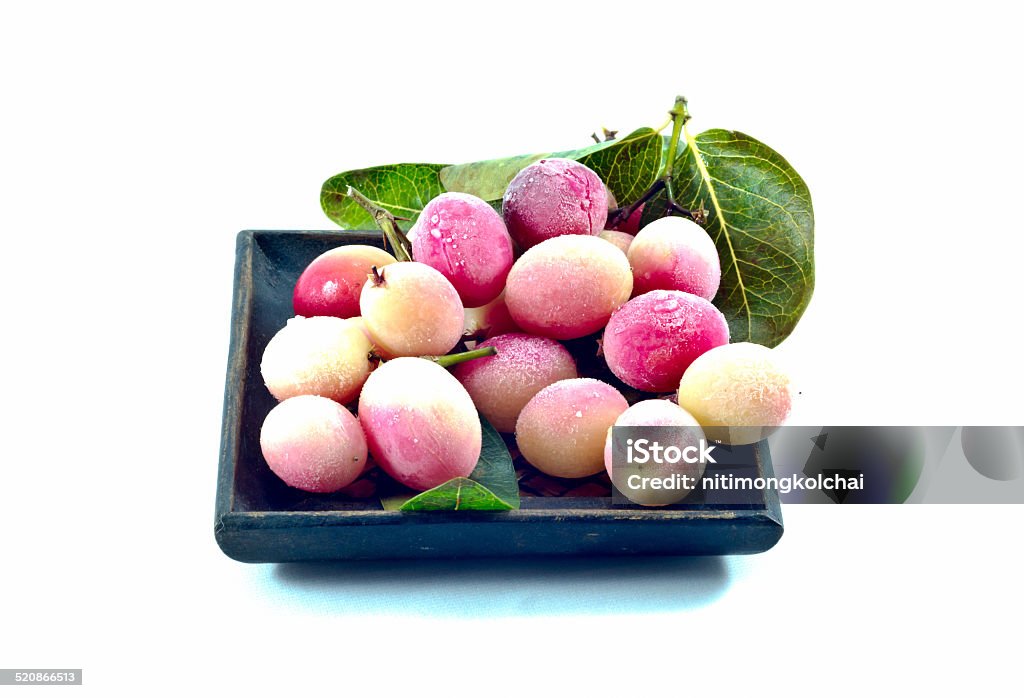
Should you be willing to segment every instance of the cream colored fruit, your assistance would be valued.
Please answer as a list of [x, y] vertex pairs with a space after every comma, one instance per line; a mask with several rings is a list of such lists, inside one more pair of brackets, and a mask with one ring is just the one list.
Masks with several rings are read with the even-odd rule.
[[548, 475], [566, 478], [579, 478], [595, 474], [604, 468], [604, 446], [607, 433], [617, 419], [628, 407], [626, 400], [615, 388], [598, 380], [587, 378], [559, 380], [539, 392], [523, 407], [516, 424], [516, 440], [523, 457], [532, 465]]
[[761, 345], [746, 342], [723, 345], [707, 351], [692, 363], [682, 377], [678, 393], [678, 403], [702, 425], [708, 438], [728, 444], [739, 445], [754, 443], [765, 438], [786, 421], [792, 406], [792, 393], [789, 375], [780, 364], [773, 350]]
[[344, 404], [356, 398], [371, 369], [369, 358], [371, 344], [364, 332], [361, 321], [355, 318], [345, 319], [330, 316], [304, 317], [297, 316], [291, 319], [269, 342], [262, 357], [261, 372], [267, 387], [277, 400], [303, 395], [318, 395]]

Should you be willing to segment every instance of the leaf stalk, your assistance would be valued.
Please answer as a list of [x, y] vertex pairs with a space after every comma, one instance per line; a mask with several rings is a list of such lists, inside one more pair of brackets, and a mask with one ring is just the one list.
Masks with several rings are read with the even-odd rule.
[[377, 205], [356, 189], [349, 185], [346, 190], [346, 196], [353, 199], [373, 217], [377, 225], [383, 233], [386, 245], [390, 246], [395, 257], [399, 261], [412, 261], [411, 246], [410, 242], [397, 224], [395, 217], [386, 209]]
[[498, 351], [492, 345], [454, 354], [443, 355], [439, 356], [424, 356], [423, 358], [433, 361], [442, 367], [447, 368], [473, 359], [496, 355]]

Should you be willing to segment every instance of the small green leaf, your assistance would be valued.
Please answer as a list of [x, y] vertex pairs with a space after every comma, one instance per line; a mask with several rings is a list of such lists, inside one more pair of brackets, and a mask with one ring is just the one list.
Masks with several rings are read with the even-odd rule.
[[520, 505], [519, 490], [518, 483], [511, 456], [502, 437], [497, 431], [484, 417], [480, 416], [482, 431], [482, 445], [480, 457], [474, 470], [469, 477], [473, 480], [487, 487], [497, 497], [517, 509]]
[[518, 484], [511, 457], [500, 434], [481, 415], [482, 439], [481, 453], [475, 468], [468, 478], [455, 478], [410, 498], [402, 496], [393, 496], [380, 499], [385, 510], [393, 511], [453, 511], [457, 510], [500, 511], [518, 509], [520, 505]]
[[423, 511], [461, 511], [465, 510], [488, 511], [506, 511], [515, 508], [510, 504], [503, 501], [482, 485], [469, 478], [456, 478], [437, 487], [422, 493], [410, 499], [400, 506], [402, 512]]
[[388, 210], [396, 217], [410, 219], [398, 221], [399, 227], [407, 232], [428, 201], [445, 191], [438, 176], [445, 165], [437, 164], [413, 164], [407, 163], [355, 170], [342, 173], [330, 178], [323, 184], [321, 192], [321, 206], [328, 217], [344, 229], [376, 229], [376, 224], [372, 216], [356, 202], [345, 195], [348, 186], [354, 187], [377, 205]]

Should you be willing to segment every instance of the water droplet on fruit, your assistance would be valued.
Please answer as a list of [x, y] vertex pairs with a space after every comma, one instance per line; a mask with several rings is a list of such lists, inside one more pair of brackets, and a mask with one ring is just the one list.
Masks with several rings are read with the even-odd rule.
[[437, 214], [433, 214], [431, 218], [431, 223], [436, 224], [439, 222], [439, 217]]
[[582, 418], [583, 414], [582, 411], [577, 411], [574, 415], [578, 418]]
[[435, 239], [439, 239], [441, 236], [441, 231], [437, 228], [432, 228], [430, 232], [430, 233]]

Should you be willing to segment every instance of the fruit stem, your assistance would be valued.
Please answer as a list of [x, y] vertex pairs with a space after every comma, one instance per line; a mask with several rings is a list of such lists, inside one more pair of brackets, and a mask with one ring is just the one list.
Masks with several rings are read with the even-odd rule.
[[496, 355], [498, 350], [492, 346], [487, 346], [464, 352], [453, 354], [438, 356], [424, 356], [423, 358], [433, 361], [443, 367], [447, 368], [473, 359]]
[[386, 209], [377, 205], [352, 186], [347, 186], [346, 195], [354, 200], [372, 216], [383, 233], [386, 244], [390, 246], [395, 257], [399, 261], [412, 261], [411, 248], [410, 242], [398, 226], [395, 217]]
[[614, 210], [609, 213], [609, 226], [613, 227], [629, 219], [636, 209], [643, 205], [665, 188], [665, 180], [658, 178], [651, 186], [638, 200], [628, 206], [619, 208]]
[[677, 96], [673, 108], [668, 112], [672, 119], [672, 133], [670, 138], [667, 157], [660, 178], [665, 181], [670, 193], [671, 187], [670, 182], [679, 142], [683, 129], [684, 124], [690, 119], [686, 98], [682, 96]]
[[378, 287], [385, 284], [384, 270], [382, 269], [379, 270], [377, 266], [371, 266], [371, 273], [370, 277], [375, 287]]
[[703, 204], [697, 210], [690, 210], [676, 203], [672, 179], [674, 165], [681, 135], [685, 134], [689, 143], [689, 137], [685, 125], [691, 118], [685, 97], [677, 96], [673, 107], [669, 112], [672, 129], [666, 159], [659, 176], [641, 198], [628, 206], [613, 210], [609, 215], [609, 227], [614, 227], [627, 220], [637, 209], [663, 190], [666, 196], [666, 210], [668, 215], [677, 214], [688, 217], [695, 222], [702, 225], [706, 222], [708, 212], [703, 209]]

